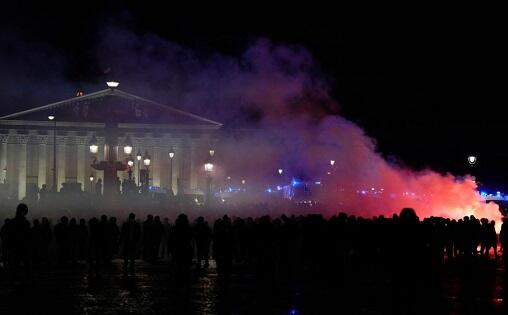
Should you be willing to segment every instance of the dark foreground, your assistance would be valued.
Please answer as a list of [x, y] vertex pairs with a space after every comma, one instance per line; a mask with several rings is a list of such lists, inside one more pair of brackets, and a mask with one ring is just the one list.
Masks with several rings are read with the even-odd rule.
[[169, 262], [151, 264], [139, 261], [136, 276], [124, 277], [121, 271], [121, 261], [115, 260], [111, 268], [101, 272], [99, 278], [89, 278], [85, 264], [37, 271], [32, 280], [9, 283], [2, 272], [0, 279], [0, 314], [204, 314], [409, 314], [507, 314], [506, 302], [507, 294], [503, 266], [500, 260], [475, 258], [468, 261], [461, 260], [445, 263], [442, 269], [432, 276], [418, 277], [412, 280], [404, 279], [402, 286], [383, 280], [383, 270], [356, 270], [340, 276], [341, 281], [302, 279], [296, 283], [262, 283], [250, 272], [245, 271], [241, 265], [235, 265], [229, 281], [220, 279], [216, 274], [213, 261], [208, 271], [193, 271], [189, 291], [176, 287], [169, 273]]

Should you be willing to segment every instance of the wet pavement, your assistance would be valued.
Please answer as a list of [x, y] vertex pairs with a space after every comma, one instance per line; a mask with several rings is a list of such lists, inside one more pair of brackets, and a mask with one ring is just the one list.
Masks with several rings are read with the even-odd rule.
[[260, 285], [260, 281], [250, 272], [237, 265], [231, 278], [226, 281], [218, 278], [213, 264], [207, 272], [193, 271], [188, 291], [178, 287], [170, 275], [168, 263], [151, 264], [139, 261], [135, 277], [124, 277], [121, 272], [121, 261], [115, 261], [112, 267], [101, 272], [99, 277], [89, 277], [85, 264], [56, 269], [42, 270], [35, 272], [32, 280], [12, 284], [7, 281], [5, 275], [0, 272], [0, 314], [239, 314], [394, 314], [399, 313], [436, 314], [505, 314], [507, 294], [503, 265], [499, 260], [479, 260], [466, 263], [462, 261], [447, 263], [435, 276], [436, 281], [416, 281], [400, 292], [396, 290], [394, 285], [383, 280], [382, 270], [349, 272], [341, 278], [340, 282], [314, 281], [310, 278], [288, 284], [272, 284]]

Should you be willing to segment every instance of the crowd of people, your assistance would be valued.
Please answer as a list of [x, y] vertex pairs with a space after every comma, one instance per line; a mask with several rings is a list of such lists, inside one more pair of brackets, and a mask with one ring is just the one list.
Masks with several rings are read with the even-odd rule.
[[[27, 218], [28, 208], [25, 204], [18, 204], [15, 217], [6, 219], [0, 230], [3, 268], [12, 274], [29, 274], [40, 266], [55, 267], [87, 262], [91, 274], [99, 274], [102, 269], [110, 267], [114, 258], [123, 258], [123, 271], [126, 275], [135, 273], [135, 260], [140, 258], [150, 263], [154, 263], [160, 260], [168, 260], [176, 277], [184, 281], [193, 268], [205, 270], [209, 267], [210, 257], [215, 261], [218, 275], [227, 278], [231, 273], [235, 264], [242, 265], [256, 273], [261, 279], [277, 277], [288, 280], [298, 274], [328, 272], [332, 270], [342, 270], [346, 267], [374, 265], [396, 270], [409, 265], [413, 267], [420, 265], [437, 266], [451, 260], [478, 257], [498, 257], [498, 236], [495, 229], [495, 222], [470, 216], [457, 220], [435, 217], [420, 220], [413, 209], [403, 209], [400, 214], [389, 218], [381, 216], [367, 219], [342, 213], [327, 219], [320, 215], [288, 216], [273, 219], [268, 216], [256, 218], [231, 218], [226, 215], [215, 220], [211, 227], [203, 217], [198, 217], [192, 224], [186, 214], [180, 214], [173, 224], [166, 218], [149, 215], [141, 222], [134, 213], [130, 214], [125, 222], [119, 223], [116, 218], [104, 215], [89, 220], [63, 217], [53, 226], [47, 218], [35, 219], [30, 223]], [[499, 238], [503, 254], [508, 253], [508, 223], [503, 223]]]

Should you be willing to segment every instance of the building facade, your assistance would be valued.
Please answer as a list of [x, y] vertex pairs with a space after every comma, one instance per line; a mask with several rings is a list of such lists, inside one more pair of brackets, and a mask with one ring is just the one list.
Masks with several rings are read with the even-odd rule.
[[[203, 167], [216, 140], [216, 133], [221, 127], [220, 123], [124, 92], [108, 84], [108, 89], [20, 112], [0, 117], [0, 180], [2, 184], [3, 193], [13, 198], [34, 197], [43, 186], [53, 188], [55, 182], [58, 191], [68, 183], [85, 191], [93, 191], [97, 180], [104, 181], [104, 172], [92, 168], [93, 162], [107, 160], [108, 144], [114, 133], [113, 142], [117, 162], [126, 163], [129, 158], [133, 159], [132, 175], [138, 183], [140, 171], [148, 168], [135, 158], [138, 152], [150, 157], [149, 176], [149, 185], [170, 189], [176, 194], [190, 190], [203, 189], [205, 184]], [[95, 140], [98, 145], [97, 153], [90, 152], [90, 143]], [[128, 171], [120, 171], [116, 173], [120, 180], [127, 179]], [[126, 144], [133, 146], [130, 156], [125, 154], [123, 148]], [[168, 157], [170, 151], [174, 152], [173, 158]]]

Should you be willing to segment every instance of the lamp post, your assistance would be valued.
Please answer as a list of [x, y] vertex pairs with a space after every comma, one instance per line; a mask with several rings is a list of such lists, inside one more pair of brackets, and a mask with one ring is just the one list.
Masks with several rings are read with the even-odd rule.
[[142, 157], [142, 155], [139, 149], [138, 152], [136, 155], [137, 164], [138, 170], [138, 175], [137, 173], [138, 181], [138, 188], [140, 185], [140, 164]]
[[125, 154], [128, 155], [130, 155], [132, 152], [133, 147], [132, 146], [132, 142], [130, 136], [127, 136], [126, 139], [125, 144], [123, 149]]
[[57, 159], [56, 152], [56, 125], [56, 120], [54, 115], [49, 115], [48, 118], [51, 121], [53, 121], [53, 165], [52, 176], [53, 174], [52, 183], [52, 188], [53, 192], [57, 192], [57, 180], [56, 175], [57, 177], [56, 160]]
[[89, 177], [90, 183], [90, 192], [93, 193], [93, 185], [94, 177], [92, 172]]
[[208, 162], [204, 164], [204, 168], [206, 175], [206, 199], [207, 203], [210, 203], [212, 198], [212, 174], [214, 166], [210, 159]]
[[131, 181], [132, 179], [132, 169], [134, 165], [134, 163], [132, 155], [129, 154], [128, 161], [127, 159], [128, 173], [128, 180]]
[[143, 157], [143, 163], [146, 169], [146, 186], [149, 186], [149, 167], [151, 163], [151, 159], [148, 153], [148, 151], [145, 151], [145, 155]]
[[474, 166], [475, 162], [476, 164], [477, 158], [477, 157], [473, 155], [469, 155], [467, 159], [471, 167]]
[[173, 148], [171, 148], [168, 155], [169, 155], [170, 162], [169, 177], [169, 183], [170, 195], [172, 196], [174, 195], [173, 188], [173, 160], [175, 153]]

